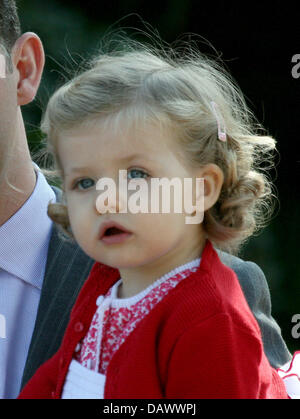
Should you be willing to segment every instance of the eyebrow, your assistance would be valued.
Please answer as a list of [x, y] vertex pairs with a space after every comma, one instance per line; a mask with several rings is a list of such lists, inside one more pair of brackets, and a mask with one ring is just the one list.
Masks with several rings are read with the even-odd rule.
[[[127, 161], [131, 161], [135, 159], [136, 158], [145, 158], [144, 154], [135, 153], [135, 154], [130, 155], [122, 157], [118, 159], [117, 160], [121, 162]], [[71, 174], [72, 173], [88, 171], [91, 168], [87, 167], [75, 167], [71, 169], [67, 174]], [[146, 160], [152, 161], [154, 160], [150, 158]]]
[[65, 173], [65, 175], [69, 175], [73, 173], [80, 172], [88, 171], [91, 168], [87, 167], [75, 167], [73, 168], [69, 171]]

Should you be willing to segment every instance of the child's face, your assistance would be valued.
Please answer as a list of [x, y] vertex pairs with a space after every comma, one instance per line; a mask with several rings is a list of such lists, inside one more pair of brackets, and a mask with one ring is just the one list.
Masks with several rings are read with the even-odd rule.
[[[103, 127], [103, 123], [100, 119], [87, 127], [81, 126], [61, 133], [58, 139], [58, 152], [64, 175], [64, 185], [71, 227], [76, 240], [85, 252], [93, 259], [117, 268], [131, 268], [162, 261], [176, 260], [178, 265], [188, 255], [199, 256], [201, 247], [204, 241], [201, 224], [185, 224], [186, 213], [152, 213], [120, 213], [121, 209], [118, 205], [118, 195], [113, 201], [115, 213], [99, 213], [99, 206], [96, 207], [96, 200], [103, 191], [95, 189], [98, 179], [105, 177], [113, 179], [118, 189], [119, 177], [119, 170], [127, 170], [127, 181], [136, 178], [146, 178], [150, 189], [150, 179], [166, 177], [171, 180], [176, 177], [181, 179], [195, 177], [195, 173], [178, 157], [179, 146], [172, 137], [168, 130], [151, 125], [143, 129], [132, 128], [118, 131]], [[102, 223], [109, 220], [114, 221], [131, 233], [123, 242], [109, 244], [99, 238]], [[139, 190], [137, 187], [136, 191], [128, 191], [128, 198]], [[172, 193], [171, 194], [171, 209], [173, 208]], [[82, 168], [74, 172], [74, 168]], [[124, 205], [123, 196], [120, 201]]]

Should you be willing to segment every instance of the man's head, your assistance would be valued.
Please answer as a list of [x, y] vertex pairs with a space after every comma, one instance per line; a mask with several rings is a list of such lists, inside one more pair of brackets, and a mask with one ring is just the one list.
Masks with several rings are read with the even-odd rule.
[[16, 41], [21, 35], [21, 30], [20, 23], [17, 11], [16, 4], [15, 0], [0, 0], [0, 41], [1, 49], [7, 53], [7, 58], [9, 57], [12, 49]]
[[5, 78], [0, 78], [0, 188], [2, 189], [3, 183], [3, 179], [10, 184], [9, 180], [14, 177], [13, 167], [22, 163], [23, 156], [29, 154], [27, 141], [20, 106], [30, 103], [34, 98], [37, 92], [40, 82], [44, 65], [44, 53], [42, 44], [39, 38], [36, 34], [29, 32], [22, 34], [18, 17], [15, 0], [0, 0], [0, 53], [5, 56], [6, 64], [6, 73]]

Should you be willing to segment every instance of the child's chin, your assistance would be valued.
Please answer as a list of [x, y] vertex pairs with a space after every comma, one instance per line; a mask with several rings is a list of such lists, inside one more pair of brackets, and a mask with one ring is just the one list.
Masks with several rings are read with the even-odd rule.
[[132, 260], [132, 258], [130, 258], [126, 259], [123, 254], [121, 257], [109, 257], [105, 258], [101, 257], [96, 260], [101, 263], [112, 267], [120, 270], [121, 269], [128, 269], [137, 268], [143, 264], [136, 260]]

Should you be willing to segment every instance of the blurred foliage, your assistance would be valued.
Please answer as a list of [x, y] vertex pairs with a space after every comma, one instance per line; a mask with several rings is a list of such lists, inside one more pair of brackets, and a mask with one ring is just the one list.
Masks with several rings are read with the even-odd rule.
[[[278, 139], [278, 148], [281, 156], [277, 169], [276, 185], [279, 193], [280, 206], [271, 224], [259, 235], [250, 239], [241, 254], [243, 258], [254, 261], [263, 269], [268, 281], [272, 297], [273, 315], [282, 329], [283, 335], [291, 351], [300, 348], [300, 339], [293, 339], [291, 335], [292, 324], [291, 319], [295, 313], [300, 313], [300, 267], [297, 240], [299, 231], [297, 218], [299, 205], [299, 187], [296, 180], [299, 176], [299, 158], [295, 153], [294, 145], [299, 132], [299, 118], [296, 110], [299, 105], [299, 81], [293, 80], [290, 73], [290, 63], [292, 55], [298, 52], [295, 41], [297, 37], [292, 30], [298, 26], [292, 15], [285, 17], [283, 7], [277, 2], [273, 2], [271, 11], [262, 4], [251, 5], [248, 9], [244, 4], [232, 6], [229, 2], [208, 4], [196, 1], [162, 0], [159, 4], [134, 0], [123, 0], [107, 2], [70, 0], [61, 1], [19, 0], [19, 11], [23, 31], [34, 31], [42, 38], [46, 54], [46, 67], [36, 102], [22, 108], [31, 151], [39, 150], [41, 136], [38, 128], [42, 111], [50, 95], [64, 80], [67, 75], [65, 68], [76, 69], [80, 62], [96, 52], [100, 36], [113, 24], [128, 14], [127, 18], [120, 22], [120, 26], [132, 26], [145, 29], [136, 13], [158, 30], [163, 39], [169, 42], [173, 41], [183, 33], [192, 32], [200, 34], [222, 52], [227, 67], [245, 94], [250, 107], [272, 136]], [[210, 47], [202, 43], [202, 52], [211, 53]], [[281, 25], [288, 18], [288, 30], [282, 31]]]

